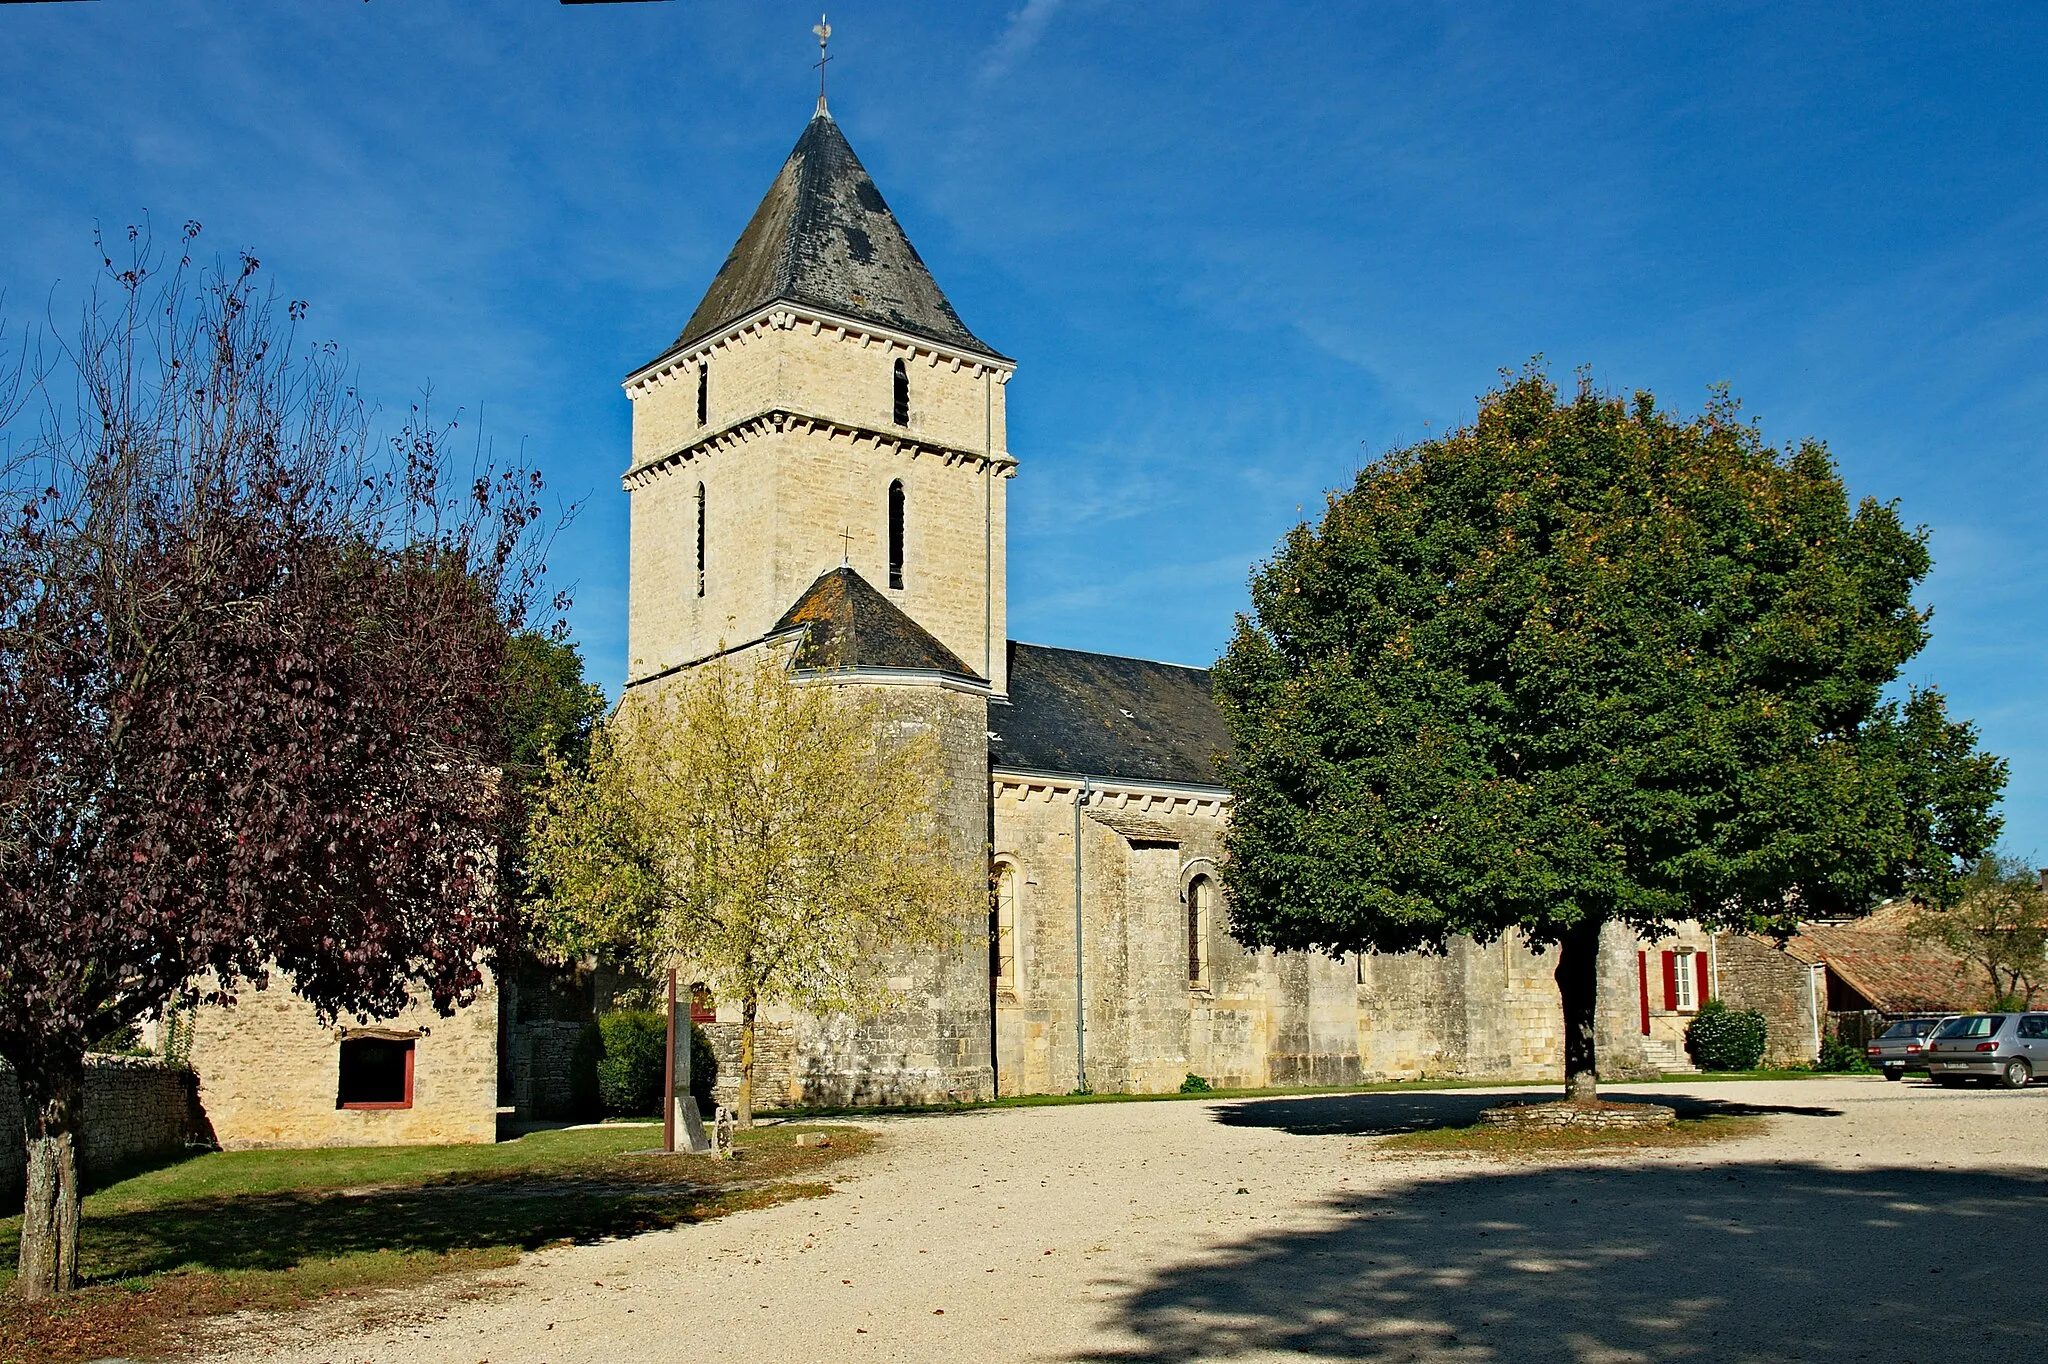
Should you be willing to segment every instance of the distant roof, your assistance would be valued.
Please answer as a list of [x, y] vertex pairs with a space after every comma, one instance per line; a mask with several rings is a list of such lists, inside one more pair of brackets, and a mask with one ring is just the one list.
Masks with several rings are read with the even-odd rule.
[[807, 669], [874, 667], [935, 671], [976, 679], [974, 670], [848, 566], [841, 566], [822, 575], [801, 595], [776, 624], [773, 634], [803, 626], [805, 633], [794, 660], [797, 667]]
[[1221, 786], [1215, 759], [1231, 747], [1228, 731], [1212, 696], [1208, 670], [1102, 654], [1012, 642], [1009, 646], [1009, 704], [990, 707], [990, 760], [998, 766], [1109, 777]]
[[681, 351], [776, 300], [810, 306], [952, 347], [1004, 359], [965, 328], [831, 116], [821, 109], [812, 119], [684, 329], [663, 357]]
[[1988, 981], [1981, 969], [1937, 945], [1911, 935], [1906, 929], [1916, 908], [1909, 901], [1890, 901], [1863, 920], [1840, 923], [1809, 923], [1785, 943], [1785, 951], [1800, 961], [1825, 964], [1829, 971], [1869, 1001], [1871, 1007], [1886, 1013], [1966, 1011], [1980, 1007], [1988, 994]]

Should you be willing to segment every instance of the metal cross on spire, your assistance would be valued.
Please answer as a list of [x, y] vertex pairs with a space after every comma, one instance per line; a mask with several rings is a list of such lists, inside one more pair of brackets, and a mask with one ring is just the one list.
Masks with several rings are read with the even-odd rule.
[[843, 544], [842, 566], [850, 566], [850, 544], [852, 537], [849, 531], [843, 529], [840, 534]]
[[827, 44], [832, 32], [825, 14], [821, 13], [820, 22], [812, 27], [813, 34], [817, 37], [820, 53], [820, 59], [814, 64], [819, 71], [820, 85], [818, 104], [818, 112], [823, 113], [827, 111], [826, 98], [826, 64], [831, 59], [827, 51]]

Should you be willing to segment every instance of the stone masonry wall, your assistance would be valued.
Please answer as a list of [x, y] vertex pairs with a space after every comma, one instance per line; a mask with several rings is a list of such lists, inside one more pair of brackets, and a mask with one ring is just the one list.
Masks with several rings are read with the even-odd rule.
[[[795, 1066], [797, 1029], [790, 1023], [757, 1023], [755, 1046], [754, 1104], [758, 1110], [805, 1102], [807, 1096]], [[699, 1024], [718, 1062], [717, 1079], [713, 1088], [713, 1104], [737, 1112], [740, 1080], [741, 1024], [737, 1022]]]
[[1810, 1063], [1818, 1059], [1809, 967], [1760, 937], [1724, 933], [1714, 938], [1715, 962], [1720, 996], [1730, 1009], [1755, 1009], [1764, 1014], [1766, 1025], [1766, 1064], [1777, 1065]]
[[[1189, 798], [1150, 804], [1144, 816], [1175, 841], [1169, 848], [1128, 840], [1090, 814], [1082, 820], [1082, 899], [1089, 1085], [1096, 1090], [1157, 1091], [1174, 1088], [1189, 1071], [1219, 1086], [1314, 1085], [1451, 1076], [1547, 1080], [1561, 1076], [1562, 1022], [1550, 954], [1535, 953], [1515, 935], [1486, 946], [1459, 939], [1443, 955], [1395, 954], [1336, 960], [1316, 954], [1247, 951], [1232, 938], [1220, 904], [1209, 929], [1207, 982], [1192, 987], [1186, 978], [1185, 879], [1196, 868], [1214, 869], [1222, 854], [1223, 812]], [[994, 800], [994, 856], [1017, 867], [1014, 987], [996, 998], [997, 1084], [1004, 1094], [1066, 1091], [1075, 1085], [1072, 784], [1060, 779], [1006, 781], [998, 775]], [[1619, 1080], [1645, 1074], [1633, 934], [1611, 927], [1602, 939], [1599, 1045], [1603, 1074]]]
[[[83, 1173], [88, 1179], [116, 1171], [132, 1162], [178, 1152], [190, 1145], [212, 1144], [195, 1099], [193, 1074], [187, 1069], [144, 1057], [88, 1056], [84, 1080], [83, 1130], [80, 1157]], [[12, 1072], [0, 1066], [0, 1130], [12, 1135], [0, 1143], [0, 1207], [19, 1208], [25, 1175], [22, 1113], [18, 1085]]]
[[[992, 1094], [987, 929], [985, 762], [987, 718], [986, 698], [930, 684], [878, 687], [901, 723], [928, 726], [937, 733], [946, 767], [933, 792], [957, 880], [959, 913], [954, 941], [939, 949], [894, 952], [876, 965], [897, 1000], [874, 1016], [816, 1015], [788, 1007], [765, 1007], [761, 1014], [761, 1067], [755, 1075], [756, 1105], [920, 1104], [984, 1098]], [[737, 1082], [738, 1000], [719, 998], [717, 1023], [705, 1028], [720, 1048], [719, 1102], [730, 1104]], [[824, 685], [866, 688], [868, 684], [817, 682]], [[787, 1071], [778, 1055], [787, 1037]]]
[[519, 1118], [557, 1119], [574, 1116], [575, 1099], [573, 1077], [575, 1047], [588, 1024], [582, 1022], [540, 1019], [520, 1021], [510, 1029], [510, 1100]]
[[195, 1014], [191, 1064], [198, 1077], [200, 1099], [221, 1148], [477, 1143], [495, 1141], [497, 1105], [497, 1000], [489, 984], [472, 1005], [447, 1018], [422, 1005], [371, 1026], [386, 1033], [416, 1033], [413, 1104], [405, 1109], [342, 1109], [337, 1106], [341, 1035], [358, 1020], [322, 1026], [313, 1006], [292, 993], [286, 980], [276, 977], [268, 990], [242, 989], [234, 1007], [203, 1007]]

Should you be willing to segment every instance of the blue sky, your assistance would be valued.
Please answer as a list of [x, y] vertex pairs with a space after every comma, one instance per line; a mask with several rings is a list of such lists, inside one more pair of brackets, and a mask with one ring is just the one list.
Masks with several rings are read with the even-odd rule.
[[[1497, 371], [1542, 353], [1560, 377], [1588, 364], [1599, 383], [1691, 409], [1725, 381], [1774, 440], [1825, 438], [1857, 493], [1892, 499], [1933, 533], [1934, 641], [1907, 678], [1939, 683], [2013, 765], [2007, 844], [2048, 858], [2043, 430], [2048, 432], [2048, 9], [1973, 5], [1221, 5], [1028, 0], [1028, 4], [849, 4], [833, 11], [833, 110], [970, 328], [1021, 363], [1012, 388], [1011, 633], [1024, 639], [1206, 664], [1223, 647], [1252, 565], [1362, 459], [1467, 419]], [[0, 8], [0, 284], [15, 318], [69, 310], [92, 272], [92, 225], [201, 220], [211, 248], [258, 254], [284, 294], [311, 300], [313, 332], [343, 344], [390, 415], [431, 382], [439, 405], [538, 463], [560, 495], [589, 501], [554, 555], [594, 675], [616, 691], [624, 659], [626, 372], [672, 340], [804, 124], [814, 96], [812, 7], [763, 1], [621, 5], [103, 0]]]

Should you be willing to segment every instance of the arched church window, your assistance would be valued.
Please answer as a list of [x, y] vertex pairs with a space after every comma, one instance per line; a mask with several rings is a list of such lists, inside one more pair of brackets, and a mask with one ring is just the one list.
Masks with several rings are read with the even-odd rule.
[[893, 364], [893, 422], [898, 425], [908, 425], [910, 417], [909, 382], [905, 361], [899, 358]]
[[697, 378], [697, 421], [700, 426], [707, 424], [708, 420], [708, 362], [699, 362]]
[[701, 598], [706, 594], [706, 562], [707, 496], [705, 485], [700, 481], [696, 490], [696, 536], [695, 547], [696, 595]]
[[1015, 991], [1017, 983], [1016, 937], [1017, 921], [1017, 873], [1015, 867], [1005, 862], [996, 866], [993, 879], [990, 939], [991, 956], [990, 967], [992, 978], [1000, 989]]
[[1191, 986], [1207, 985], [1209, 963], [1208, 948], [1214, 895], [1213, 880], [1205, 875], [1198, 875], [1188, 883], [1186, 894], [1187, 954], [1187, 977]]
[[901, 590], [904, 586], [906, 498], [903, 482], [898, 480], [891, 483], [888, 496], [889, 588]]

